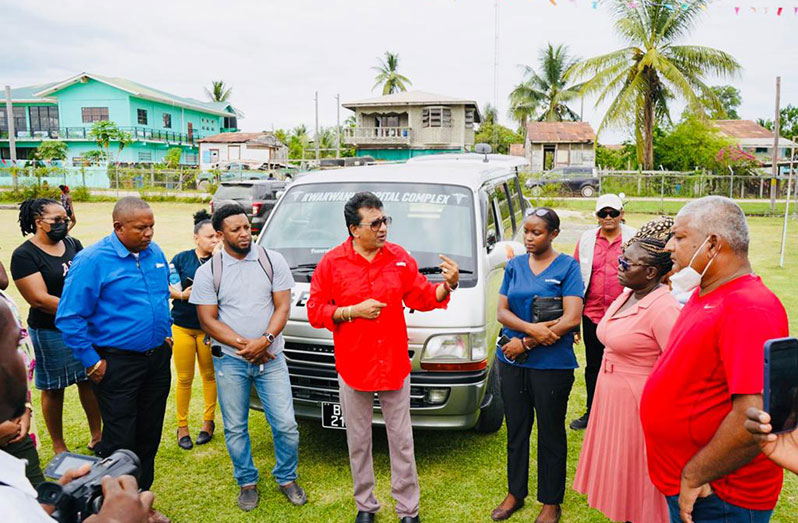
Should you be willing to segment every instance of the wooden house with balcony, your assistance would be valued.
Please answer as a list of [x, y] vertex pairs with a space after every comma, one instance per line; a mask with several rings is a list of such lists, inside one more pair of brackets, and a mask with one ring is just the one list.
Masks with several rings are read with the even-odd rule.
[[342, 104], [346, 108], [355, 112], [357, 126], [344, 129], [344, 142], [355, 147], [357, 156], [371, 156], [378, 160], [399, 161], [422, 155], [464, 152], [474, 144], [475, 124], [481, 121], [476, 101], [455, 98], [421, 91], [408, 91]]

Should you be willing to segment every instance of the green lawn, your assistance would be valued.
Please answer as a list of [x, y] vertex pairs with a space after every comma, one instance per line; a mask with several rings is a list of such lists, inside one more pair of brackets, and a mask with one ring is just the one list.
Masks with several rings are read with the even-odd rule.
[[[270, 432], [261, 413], [252, 413], [250, 426], [256, 463], [262, 474], [260, 506], [250, 514], [241, 513], [235, 506], [237, 489], [219, 425], [218, 435], [209, 445], [186, 452], [178, 448], [175, 441], [174, 397], [170, 395], [162, 444], [157, 458], [155, 491], [157, 507], [177, 522], [214, 521], [350, 521], [355, 514], [344, 432], [322, 430], [316, 422], [300, 421], [300, 481], [308, 492], [309, 504], [301, 508], [291, 507], [276, 490], [269, 473], [274, 464]], [[503, 428], [498, 434], [482, 435], [471, 432], [415, 432], [416, 454], [422, 491], [421, 512], [425, 521], [489, 521], [490, 512], [506, 493], [505, 458], [506, 433]], [[778, 269], [778, 252], [782, 220], [774, 218], [752, 218], [751, 222], [752, 242], [751, 256], [755, 269], [782, 300], [790, 315], [792, 333], [798, 332], [798, 247], [798, 222], [792, 220], [786, 269]], [[169, 256], [191, 246], [191, 213], [202, 206], [195, 204], [153, 203], [156, 219], [156, 240]], [[595, 522], [608, 521], [600, 513], [588, 507], [585, 498], [571, 489], [583, 433], [569, 431], [568, 487], [564, 507], [564, 522]], [[78, 203], [76, 208], [80, 221], [73, 234], [85, 244], [96, 241], [111, 230], [110, 203]], [[375, 428], [374, 453], [378, 497], [384, 504], [380, 521], [394, 520], [387, 442], [384, 430]], [[68, 390], [65, 412], [65, 433], [71, 449], [83, 452], [89, 436], [75, 389]], [[0, 258], [8, 268], [12, 250], [21, 242], [15, 211], [1, 210], [0, 217], [6, 225], [0, 231]], [[773, 520], [784, 523], [798, 521], [798, 479], [790, 474]], [[580, 369], [571, 398], [568, 419], [581, 415], [585, 403], [584, 380]], [[529, 503], [513, 520], [531, 520], [538, 514], [535, 499], [534, 448]], [[590, 224], [591, 218], [586, 210], [570, 209], [562, 214], [564, 227]], [[196, 435], [201, 417], [201, 389], [197, 378], [191, 408], [192, 435]], [[53, 456], [36, 397], [35, 402], [42, 443], [40, 454], [44, 464]], [[574, 234], [564, 235], [564, 243], [556, 247], [565, 252], [572, 252]], [[631, 225], [640, 225], [651, 216], [632, 214], [627, 217]], [[22, 301], [12, 284], [11, 293], [21, 306]], [[578, 347], [577, 352], [582, 360], [583, 349]]]

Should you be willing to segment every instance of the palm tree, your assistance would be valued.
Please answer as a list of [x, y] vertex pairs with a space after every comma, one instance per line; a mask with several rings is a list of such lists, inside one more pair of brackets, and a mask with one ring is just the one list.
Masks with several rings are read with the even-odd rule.
[[226, 86], [224, 81], [221, 80], [217, 81], [212, 81], [211, 89], [205, 88], [206, 93], [211, 102], [224, 102], [228, 100], [232, 93], [232, 88]]
[[567, 46], [561, 44], [555, 47], [550, 42], [545, 49], [541, 50], [539, 60], [540, 72], [536, 72], [531, 66], [524, 66], [524, 80], [514, 88], [509, 97], [510, 105], [509, 116], [520, 123], [521, 127], [525, 129], [528, 121], [534, 117], [540, 110], [537, 121], [561, 121], [565, 120], [576, 121], [580, 119], [579, 115], [566, 104], [579, 97], [579, 91], [582, 85], [566, 85], [565, 72], [577, 62], [569, 55]]
[[397, 72], [399, 60], [399, 54], [386, 51], [384, 60], [379, 58], [379, 65], [371, 68], [379, 73], [375, 78], [376, 82], [372, 88], [373, 90], [382, 84], [382, 94], [385, 95], [406, 91], [407, 89], [405, 84], [412, 85], [412, 82], [405, 76]]
[[483, 107], [481, 113], [482, 116], [480, 125], [485, 126], [490, 126], [497, 123], [497, 111], [495, 107], [490, 103], [486, 102]]
[[690, 110], [703, 112], [703, 107], [719, 110], [721, 106], [717, 96], [705, 82], [707, 75], [732, 76], [740, 70], [738, 62], [730, 55], [717, 49], [700, 46], [677, 45], [676, 41], [687, 34], [693, 27], [695, 19], [707, 4], [707, 0], [687, 0], [678, 8], [655, 2], [642, 2], [640, 7], [630, 8], [627, 0], [608, 0], [614, 16], [616, 31], [631, 45], [622, 49], [582, 61], [568, 71], [566, 78], [590, 77], [582, 86], [581, 94], [599, 93], [596, 105], [611, 99], [610, 105], [598, 129], [597, 134], [608, 127], [632, 123], [637, 141], [638, 158], [646, 169], [653, 168], [653, 133], [657, 122], [669, 119], [668, 101], [677, 95], [685, 100]]

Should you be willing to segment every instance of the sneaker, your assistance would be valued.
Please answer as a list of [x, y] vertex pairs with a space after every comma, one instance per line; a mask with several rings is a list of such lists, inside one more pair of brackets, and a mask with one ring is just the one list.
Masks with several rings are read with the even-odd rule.
[[299, 484], [295, 481], [288, 484], [279, 486], [279, 489], [293, 505], [300, 506], [304, 505], [307, 501], [306, 492], [298, 485]]
[[237, 502], [239, 508], [244, 511], [251, 511], [257, 507], [259, 500], [259, 495], [256, 486], [251, 486], [241, 487]]
[[569, 426], [573, 430], [583, 430], [587, 428], [589, 418], [589, 414], [585, 413], [584, 415], [579, 418], [572, 421]]

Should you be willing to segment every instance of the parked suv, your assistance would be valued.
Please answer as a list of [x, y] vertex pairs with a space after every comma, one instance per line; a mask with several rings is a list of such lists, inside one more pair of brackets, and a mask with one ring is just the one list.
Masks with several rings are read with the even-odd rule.
[[599, 181], [595, 167], [558, 167], [544, 173], [539, 178], [531, 177], [526, 180], [525, 185], [531, 192], [533, 196], [539, 196], [544, 186], [552, 184], [560, 184], [565, 188], [584, 197], [594, 197], [598, 191]]
[[255, 180], [246, 180], [244, 181], [226, 181], [221, 183], [210, 203], [211, 213], [220, 206], [229, 203], [237, 203], [244, 207], [252, 228], [253, 234], [258, 234], [287, 184], [283, 181]]
[[[393, 221], [387, 238], [408, 250], [418, 262], [419, 272], [434, 283], [442, 282], [438, 253], [449, 255], [460, 267], [460, 284], [447, 308], [420, 314], [406, 308], [408, 355], [412, 369], [410, 376], [410, 409], [413, 427], [494, 432], [502, 426], [503, 407], [495, 355], [500, 325], [497, 320], [498, 293], [508, 258], [526, 251], [517, 240], [522, 233], [524, 213], [529, 206], [522, 193], [517, 170], [528, 166], [525, 158], [476, 154], [447, 154], [415, 158], [404, 164], [353, 167], [308, 174], [293, 182], [281, 197], [258, 239], [259, 244], [282, 254], [290, 266], [295, 283], [289, 320], [283, 332], [286, 340], [284, 354], [288, 365], [296, 416], [320, 421], [323, 427], [342, 429], [332, 333], [309, 325], [306, 308], [312, 275], [323, 255], [348, 238], [342, 207], [354, 193], [370, 190], [380, 197]], [[375, 401], [373, 424], [384, 425], [379, 403]], [[252, 408], [262, 408], [256, 394], [251, 397]]]

